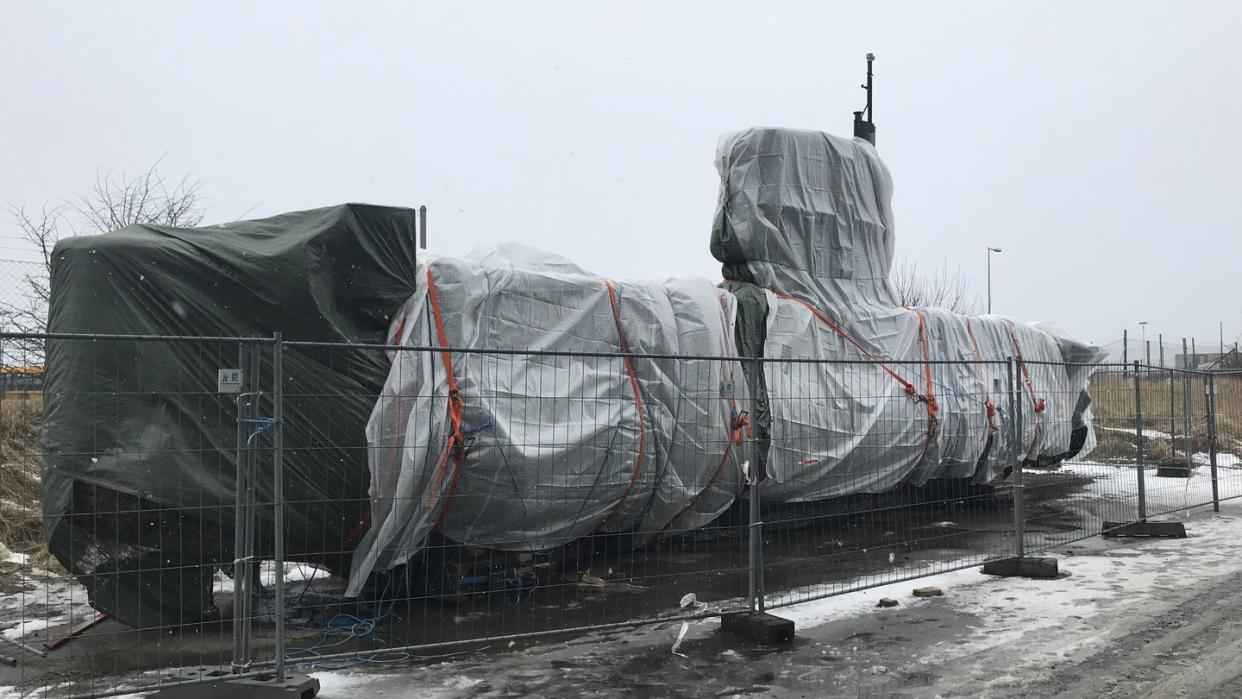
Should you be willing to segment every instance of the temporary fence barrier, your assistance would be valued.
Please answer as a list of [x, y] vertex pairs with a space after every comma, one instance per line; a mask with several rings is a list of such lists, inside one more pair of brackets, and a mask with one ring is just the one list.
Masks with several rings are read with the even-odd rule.
[[[1009, 467], [999, 479], [975, 478], [977, 464], [953, 464], [952, 475], [885, 489], [861, 487], [829, 500], [799, 501], [796, 472], [777, 484], [749, 471], [751, 449], [764, 448], [750, 407], [720, 387], [720, 362], [784, 365], [768, 374], [801, 387], [773, 393], [784, 411], [884, 394], [894, 388], [880, 371], [837, 372], [847, 383], [817, 384], [815, 363], [796, 360], [340, 345], [267, 338], [9, 335], [0, 339], [44, 342], [54, 363], [57, 351], [88, 353], [96, 362], [73, 396], [48, 385], [46, 426], [64, 401], [85, 402], [103, 416], [92, 430], [43, 435], [44, 456], [29, 451], [42, 419], [29, 403], [2, 401], [5, 429], [28, 441], [20, 468], [42, 471], [49, 509], [42, 525], [70, 575], [28, 538], [41, 525], [37, 513], [0, 568], [0, 656], [0, 683], [53, 696], [104, 696], [245, 678], [281, 679], [287, 671], [401, 663], [462, 652], [499, 652], [518, 639], [760, 611], [1005, 559], [1055, 554], [1088, 537], [1242, 496], [1242, 375], [1105, 364], [1094, 369], [1088, 409], [1083, 396], [1047, 396], [1028, 390], [1037, 362], [942, 362], [944, 370], [987, 373], [975, 394], [938, 397], [987, 406], [971, 424], [932, 425], [915, 471], [936, 461], [943, 439], [979, 440], [984, 459], [1002, 458]], [[416, 361], [457, 375], [450, 393], [397, 394], [348, 383], [324, 387], [302, 379], [297, 368], [316, 361], [347, 377], [359, 351]], [[397, 520], [371, 521], [372, 514], [403, 499], [430, 524], [383, 539], [388, 551], [355, 598], [345, 596], [352, 557], [371, 528], [407, 526]], [[909, 432], [903, 421], [928, 420], [924, 407], [908, 400], [908, 415], [895, 413], [890, 425], [841, 424], [830, 443], [776, 445], [817, 455], [843, 449], [872, 450], [861, 463], [884, 458], [886, 438]], [[1072, 423], [1063, 460], [1019, 458], [1055, 417], [1036, 406], [1055, 397], [1085, 408], [1094, 430]], [[400, 480], [387, 492], [368, 492], [367, 484], [410, 453], [429, 459], [426, 480]], [[296, 420], [311, 405], [341, 421], [332, 431]], [[509, 419], [489, 423], [462, 396], [480, 396]], [[650, 390], [668, 390], [669, 414], [654, 414], [641, 397]], [[175, 348], [194, 356], [172, 372], [152, 359]], [[677, 385], [654, 388], [633, 378], [650, 367]], [[20, 477], [13, 462], [2, 466], [0, 489], [7, 493]], [[921, 360], [888, 363], [898, 372], [922, 370]], [[399, 423], [405, 430], [397, 441], [382, 426]]]

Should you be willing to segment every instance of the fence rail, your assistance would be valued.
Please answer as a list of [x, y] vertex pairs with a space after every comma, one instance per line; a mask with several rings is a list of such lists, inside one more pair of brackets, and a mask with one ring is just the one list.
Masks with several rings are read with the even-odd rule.
[[[0, 683], [55, 696], [99, 696], [303, 669], [399, 663], [462, 649], [500, 652], [509, 640], [775, 608], [998, 560], [1057, 551], [1103, 533], [1110, 523], [1140, 522], [1242, 497], [1242, 373], [1185, 371], [1132, 364], [1094, 367], [1088, 401], [1074, 384], [1050, 379], [1085, 367], [1033, 362], [831, 362], [733, 357], [446, 349], [255, 338], [3, 334], [0, 343], [45, 348], [50, 368], [40, 399], [0, 393], [8, 462], [0, 474], [0, 496], [21, 508], [0, 531], [12, 553], [0, 569], [0, 653], [16, 661], [0, 668]], [[903, 390], [899, 376], [923, 377], [941, 412]], [[956, 371], [978, 380], [944, 381]]]

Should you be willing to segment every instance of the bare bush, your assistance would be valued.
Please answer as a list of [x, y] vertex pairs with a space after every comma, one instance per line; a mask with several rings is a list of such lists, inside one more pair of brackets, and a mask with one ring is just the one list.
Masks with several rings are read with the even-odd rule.
[[[148, 224], [190, 228], [201, 222], [205, 207], [200, 192], [203, 182], [185, 177], [173, 183], [160, 175], [158, 161], [144, 172], [132, 177], [124, 173], [100, 173], [87, 189], [59, 202], [47, 202], [36, 212], [22, 206], [10, 206], [7, 213], [23, 239], [32, 244], [40, 255], [41, 270], [23, 275], [24, 302], [0, 304], [0, 317], [7, 328], [20, 333], [46, 333], [50, 274], [54, 247], [63, 237], [99, 234], [133, 224]], [[25, 348], [27, 354], [42, 355], [37, 347]]]
[[970, 280], [961, 270], [951, 271], [945, 266], [935, 269], [930, 273], [924, 272], [915, 261], [903, 260], [891, 276], [890, 279], [896, 290], [903, 305], [914, 307], [935, 307], [944, 308], [962, 315], [975, 315], [983, 311], [978, 296], [971, 287]]
[[80, 220], [79, 226], [74, 228], [74, 235], [101, 233], [133, 224], [149, 224], [176, 227], [194, 227], [203, 219], [203, 208], [200, 193], [202, 182], [185, 177], [172, 185], [158, 172], [158, 161], [143, 173], [131, 178], [123, 172], [118, 175], [111, 173], [97, 175], [96, 182], [83, 193], [78, 195], [72, 205]]

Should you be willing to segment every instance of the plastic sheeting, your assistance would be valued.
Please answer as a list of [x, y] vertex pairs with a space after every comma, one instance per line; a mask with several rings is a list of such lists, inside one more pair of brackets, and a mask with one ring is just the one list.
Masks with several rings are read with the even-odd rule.
[[[190, 624], [217, 614], [209, 595], [215, 566], [232, 562], [237, 425], [234, 396], [216, 393], [216, 369], [237, 367], [238, 343], [56, 339], [46, 344], [43, 502], [49, 550], [86, 586], [92, 605], [128, 625], [144, 627]], [[65, 239], [53, 251], [49, 330], [55, 333], [268, 337], [278, 329], [290, 340], [381, 343], [394, 311], [415, 292], [416, 211], [365, 205], [346, 205], [191, 230], [137, 224], [103, 235]], [[302, 348], [285, 351], [285, 534], [288, 555], [342, 569], [349, 565], [341, 544], [365, 514], [368, 477], [364, 429], [390, 365], [381, 351]], [[259, 507], [258, 555], [271, 555], [271, 507]], [[260, 470], [258, 501], [272, 502], [270, 468]], [[263, 388], [270, 396], [271, 345], [262, 348]]]
[[[763, 300], [739, 305], [740, 332], [769, 359], [847, 360], [851, 363], [763, 363], [762, 390], [771, 408], [759, 425], [772, 447], [756, 455], [758, 468], [770, 478], [764, 501], [807, 501], [861, 492], [881, 492], [904, 482], [922, 484], [933, 478], [970, 478], [982, 483], [993, 479], [1017, 459], [1051, 463], [1072, 452], [1072, 429], [1087, 430], [1086, 446], [1093, 444], [1083, 398], [1092, 363], [1102, 361], [1104, 352], [1050, 325], [1026, 325], [996, 315], [967, 318], [942, 309], [902, 307], [888, 277], [895, 245], [890, 176], [870, 143], [808, 131], [752, 129], [721, 138], [716, 162], [723, 182], [710, 245], [733, 291], [761, 290]], [[1005, 360], [1020, 357], [1022, 429], [1021, 442], [1012, 444]], [[1061, 362], [1081, 362], [1088, 366], [1063, 366]]]
[[[732, 438], [747, 399], [738, 361], [710, 359], [733, 356], [734, 298], [704, 279], [674, 279], [663, 282], [615, 282], [593, 275], [554, 255], [516, 244], [477, 252], [465, 260], [438, 257], [424, 258], [419, 268], [420, 287], [395, 319], [389, 342], [409, 347], [449, 347], [476, 352], [393, 351], [391, 372], [370, 420], [372, 528], [358, 546], [347, 594], [357, 595], [370, 572], [398, 566], [419, 550], [434, 527], [452, 542], [488, 549], [531, 552], [558, 547], [595, 532], [639, 531], [639, 539], [705, 526], [726, 509], [740, 493], [743, 452]], [[545, 354], [541, 351], [584, 353], [687, 356], [667, 359]], [[460, 441], [455, 436], [453, 394], [460, 397]]]
[[[747, 446], [750, 474], [767, 478], [764, 502], [795, 502], [886, 491], [904, 483], [923, 484], [932, 479], [992, 480], [1019, 459], [1048, 464], [1093, 444], [1085, 382], [1105, 353], [1050, 325], [1024, 325], [1000, 316], [968, 318], [937, 308], [902, 308], [888, 277], [895, 247], [889, 174], [870, 144], [814, 132], [755, 128], [722, 138], [717, 161], [723, 185], [710, 243], [727, 279], [719, 293], [706, 282], [689, 280], [619, 284], [613, 307], [608, 282], [552, 255], [517, 246], [488, 250], [461, 261], [437, 257], [419, 269], [429, 279], [395, 319], [390, 341], [406, 346], [491, 350], [485, 354], [399, 351], [370, 423], [373, 528], [356, 554], [348, 594], [358, 594], [368, 574], [408, 561], [437, 526], [449, 541], [491, 549], [535, 551], [558, 546], [595, 532], [636, 531], [639, 542], [668, 529], [704, 526], [740, 495], [742, 448], [728, 441], [739, 414], [749, 414], [755, 430]], [[761, 373], [754, 362], [599, 358], [496, 353], [517, 348], [580, 352], [763, 357]], [[1020, 358], [1022, 435], [1012, 440], [1009, 357]], [[451, 374], [461, 401], [462, 438], [454, 438]]]

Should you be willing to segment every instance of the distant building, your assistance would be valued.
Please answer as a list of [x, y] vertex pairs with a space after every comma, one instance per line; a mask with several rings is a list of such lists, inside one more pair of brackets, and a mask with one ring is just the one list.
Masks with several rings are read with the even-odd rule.
[[0, 366], [0, 401], [7, 399], [22, 399], [41, 398], [43, 381], [43, 366], [28, 365], [17, 367], [6, 367]]
[[1174, 354], [1174, 369], [1232, 369], [1242, 368], [1242, 359], [1236, 347], [1223, 353], [1217, 352], [1204, 352], [1192, 354]]

